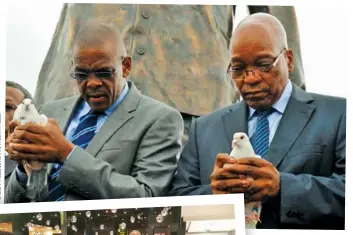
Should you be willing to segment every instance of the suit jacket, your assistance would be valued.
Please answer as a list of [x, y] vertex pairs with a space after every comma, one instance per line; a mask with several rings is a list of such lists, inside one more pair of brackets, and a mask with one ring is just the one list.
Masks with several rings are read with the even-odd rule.
[[12, 172], [16, 166], [17, 164], [16, 162], [12, 160], [7, 156], [5, 156], [5, 175], [4, 173], [5, 177], [5, 190], [6, 188], [6, 187], [10, 178]]
[[[264, 203], [259, 228], [327, 228], [344, 229], [345, 185], [346, 133], [346, 99], [307, 93], [294, 85], [288, 104], [270, 146], [267, 158], [280, 172], [280, 190], [278, 198]], [[231, 141], [235, 132], [243, 132], [247, 133], [248, 107], [245, 102], [240, 102], [206, 116], [194, 120], [191, 126], [188, 144], [184, 148], [178, 163], [178, 168], [172, 184], [171, 195], [189, 195], [212, 194], [210, 183], [210, 177], [212, 173], [217, 153], [231, 153]]]
[[[238, 98], [238, 94], [226, 71], [230, 61], [229, 45], [234, 25], [233, 20], [234, 13], [231, 5], [200, 5], [108, 4], [66, 3], [63, 7], [52, 41], [39, 75], [37, 85], [34, 103], [38, 106], [46, 102], [74, 95], [79, 93], [74, 80], [66, 73], [61, 72], [69, 70], [71, 64], [72, 46], [80, 29], [89, 21], [113, 24], [122, 34], [128, 53], [132, 58], [134, 66], [129, 78], [143, 94], [158, 100], [185, 113], [197, 116], [205, 115], [231, 104]], [[295, 10], [293, 6], [248, 6], [250, 13], [267, 12], [279, 18], [283, 24], [288, 36], [288, 46], [293, 49], [295, 56], [295, 70], [289, 78], [296, 84], [304, 88], [305, 83], [301, 60], [300, 41]]]
[[[85, 150], [76, 147], [61, 169], [58, 179], [67, 189], [65, 200], [133, 198], [142, 197], [163, 196], [168, 193], [172, 177], [176, 169], [177, 156], [181, 148], [181, 139], [183, 132], [183, 121], [179, 112], [162, 103], [140, 94], [134, 85], [129, 82], [130, 90], [123, 101], [105, 122]], [[80, 99], [78, 96], [59, 100], [45, 105], [39, 111], [49, 117], [55, 118], [64, 133], [69, 123], [70, 117]], [[13, 203], [26, 201], [25, 190], [16, 179], [16, 175], [14, 171], [5, 194], [5, 203]]]

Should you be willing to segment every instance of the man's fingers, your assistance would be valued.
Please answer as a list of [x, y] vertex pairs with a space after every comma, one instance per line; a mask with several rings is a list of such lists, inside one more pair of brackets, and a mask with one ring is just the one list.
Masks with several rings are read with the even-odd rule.
[[233, 172], [230, 172], [228, 169], [220, 168], [216, 170], [215, 170], [213, 174], [211, 175], [211, 179], [215, 180], [228, 179], [245, 179], [246, 177], [245, 175], [241, 175]]
[[[32, 132], [30, 132], [26, 130], [20, 130], [16, 129], [14, 133], [12, 135], [12, 140], [14, 139], [18, 139], [24, 141], [22, 140], [26, 140], [32, 143], [42, 143], [43, 136], [39, 134], [36, 134]], [[13, 141], [10, 142], [13, 143]]]
[[10, 146], [13, 150], [14, 151], [15, 151], [23, 153], [43, 154], [49, 151], [48, 147], [46, 146], [33, 144], [19, 143], [11, 143]]
[[242, 158], [238, 159], [237, 163], [243, 165], [248, 165], [258, 167], [262, 167], [267, 166], [271, 163], [263, 159], [254, 157], [250, 157], [246, 158]]
[[57, 123], [56, 119], [52, 118], [48, 118], [48, 123], [50, 123], [56, 125], [57, 125]]
[[224, 180], [213, 181], [211, 184], [212, 188], [217, 188], [215, 189], [226, 191], [230, 188], [242, 188], [247, 189], [249, 185], [249, 183], [247, 180], [233, 179], [222, 179]]
[[16, 127], [16, 125], [17, 127], [20, 123], [14, 120], [9, 123], [9, 128], [10, 130], [14, 130]]
[[259, 179], [250, 182], [248, 190], [245, 195], [245, 201], [263, 201], [268, 198], [269, 188], [271, 180], [265, 179]]
[[11, 139], [11, 141], [7, 144], [14, 143], [22, 143], [29, 142], [24, 140], [18, 139]]
[[222, 168], [225, 163], [233, 164], [233, 163], [237, 162], [237, 160], [233, 158], [230, 158], [228, 154], [224, 153], [221, 153], [217, 155], [215, 164], [215, 168]]
[[224, 163], [228, 160], [226, 159], [229, 158], [228, 154], [222, 153], [221, 153], [217, 155], [216, 158], [215, 167], [220, 168], [222, 168]]
[[13, 151], [9, 152], [9, 158], [12, 160], [17, 161], [17, 162], [22, 160], [24, 159], [28, 159], [37, 160], [38, 158], [38, 156], [34, 154], [26, 153], [19, 152], [15, 150], [11, 150]]
[[257, 178], [271, 178], [272, 176], [272, 175], [268, 170], [268, 169], [264, 167], [260, 168], [255, 166], [249, 165], [244, 165], [236, 163], [237, 164], [227, 165], [223, 168], [227, 169], [230, 172], [241, 175], [246, 175], [256, 179]]
[[23, 125], [18, 125], [15, 130], [15, 131], [19, 130], [23, 130], [31, 133], [38, 134], [42, 134], [46, 132], [46, 128], [45, 130], [44, 126], [34, 123], [27, 123]]
[[12, 134], [10, 135], [9, 135], [7, 139], [5, 141], [6, 145], [7, 145], [11, 142], [12, 138]]
[[19, 152], [15, 150], [12, 153], [10, 158], [13, 160], [17, 161], [20, 160], [32, 160], [42, 162], [54, 162], [54, 160], [45, 158], [47, 157], [45, 156], [47, 155], [41, 154], [27, 153]]
[[251, 194], [245, 193], [244, 196], [245, 203], [255, 202], [258, 201], [262, 201], [262, 202], [266, 201], [268, 197], [266, 193], [265, 193], [264, 190], [258, 192], [257, 193]]
[[227, 189], [228, 193], [246, 193], [247, 189], [246, 188], [242, 188], [236, 187], [234, 188], [229, 188], [228, 191]]
[[221, 190], [214, 189], [212, 190], [213, 194], [228, 194], [229, 192]]

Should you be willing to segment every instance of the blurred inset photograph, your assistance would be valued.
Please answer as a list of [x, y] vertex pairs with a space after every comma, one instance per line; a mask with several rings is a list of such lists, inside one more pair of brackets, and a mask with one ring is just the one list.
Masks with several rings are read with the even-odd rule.
[[200, 235], [214, 233], [218, 235], [236, 235], [236, 226], [234, 209], [234, 205], [198, 205], [193, 206], [158, 207], [148, 208], [113, 209], [97, 210], [63, 211], [8, 214], [0, 215], [0, 235], [5, 234], [28, 235], [123, 235]]

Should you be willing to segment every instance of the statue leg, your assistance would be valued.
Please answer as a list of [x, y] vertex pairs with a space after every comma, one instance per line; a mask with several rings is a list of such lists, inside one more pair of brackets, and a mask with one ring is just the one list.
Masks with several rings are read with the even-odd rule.
[[294, 56], [294, 71], [290, 75], [290, 80], [301, 88], [305, 90], [306, 88], [301, 52], [300, 41], [299, 31], [297, 21], [296, 14], [294, 6], [269, 6], [269, 13], [273, 15], [279, 19], [283, 25], [286, 31], [288, 44], [289, 49], [292, 49]]

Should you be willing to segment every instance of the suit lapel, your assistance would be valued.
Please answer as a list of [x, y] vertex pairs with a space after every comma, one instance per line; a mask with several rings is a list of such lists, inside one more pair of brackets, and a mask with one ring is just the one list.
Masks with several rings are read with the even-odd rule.
[[248, 132], [247, 115], [248, 117], [247, 111], [248, 111], [246, 103], [243, 100], [239, 103], [233, 104], [230, 109], [228, 113], [224, 114], [222, 117], [223, 123], [223, 127], [226, 134], [229, 145], [230, 147], [232, 142], [234, 133], [239, 132], [243, 132], [247, 133]]
[[66, 106], [62, 109], [60, 109], [58, 115], [56, 115], [56, 120], [60, 128], [63, 132], [65, 134], [67, 128], [71, 120], [71, 116], [72, 116], [74, 111], [76, 107], [82, 99], [80, 95], [72, 97], [68, 102], [68, 105]]
[[129, 82], [131, 86], [129, 91], [123, 101], [119, 105], [115, 111], [111, 114], [104, 123], [101, 128], [96, 134], [85, 150], [93, 155], [96, 155], [103, 146], [115, 132], [119, 130], [126, 122], [133, 118], [133, 113], [137, 108], [140, 98], [141, 94], [139, 92], [133, 84]]
[[276, 132], [269, 148], [269, 151], [267, 156], [267, 160], [277, 167], [283, 159], [308, 122], [312, 114], [315, 109], [315, 105], [310, 102], [314, 100], [311, 95], [302, 90], [293, 84], [292, 94], [283, 115]]
[[17, 162], [11, 160], [11, 158], [10, 160], [8, 156], [5, 156], [5, 178], [6, 178], [11, 175], [11, 174], [15, 168], [17, 164]]

